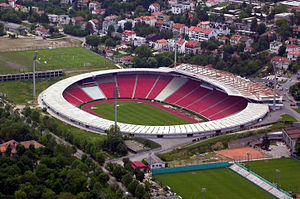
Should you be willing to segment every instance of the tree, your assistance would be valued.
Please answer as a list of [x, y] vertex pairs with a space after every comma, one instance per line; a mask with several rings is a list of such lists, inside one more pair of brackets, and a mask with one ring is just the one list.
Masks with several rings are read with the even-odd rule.
[[264, 33], [265, 33], [266, 29], [266, 25], [264, 23], [260, 23], [262, 24], [257, 25], [256, 30], [256, 32], [260, 35]]
[[252, 31], [256, 31], [257, 27], [257, 20], [255, 17], [251, 22], [250, 30]]
[[125, 172], [123, 167], [122, 166], [117, 164], [118, 165], [115, 165], [113, 170], [112, 175], [118, 179], [121, 179]]
[[127, 188], [129, 192], [133, 194], [134, 196], [135, 194], [135, 192], [138, 185], [139, 184], [137, 180], [133, 180], [128, 186]]
[[283, 55], [286, 51], [286, 47], [287, 46], [283, 45], [281, 46], [280, 46], [278, 51], [278, 55], [283, 56]]
[[5, 34], [4, 25], [3, 23], [0, 23], [0, 36], [3, 36]]
[[108, 27], [107, 34], [110, 38], [112, 34], [114, 31], [115, 33], [115, 29], [113, 25], [111, 25]]
[[140, 199], [142, 199], [145, 193], [145, 190], [143, 185], [142, 184], [138, 184], [135, 191], [135, 196]]
[[296, 155], [300, 156], [300, 138], [299, 138], [296, 143], [295, 148]]
[[111, 38], [107, 38], [105, 41], [105, 46], [112, 47], [116, 46], [116, 45], [115, 41]]
[[140, 58], [148, 58], [153, 56], [152, 53], [151, 49], [148, 47], [144, 45], [137, 47], [134, 51], [135, 54]]
[[41, 199], [56, 199], [56, 196], [55, 191], [54, 193], [51, 189], [45, 188], [44, 188]]
[[27, 196], [25, 192], [21, 190], [19, 190], [15, 192], [14, 195], [16, 199], [27, 199]]
[[133, 178], [131, 174], [130, 173], [126, 173], [128, 174], [123, 175], [122, 180], [121, 180], [124, 185], [126, 186], [124, 187], [128, 187], [128, 186], [133, 180]]
[[109, 180], [109, 178], [108, 174], [104, 173], [101, 173], [98, 177], [99, 182], [103, 185], [106, 185]]
[[125, 23], [124, 24], [124, 30], [132, 30], [132, 23], [128, 21]]
[[138, 168], [136, 169], [135, 169], [134, 173], [136, 177], [136, 179], [140, 181], [141, 183], [144, 179], [144, 172], [143, 172]]
[[86, 43], [89, 45], [94, 46], [92, 47], [97, 47], [100, 43], [100, 38], [98, 36], [94, 35], [90, 36], [86, 36]]
[[103, 164], [105, 161], [105, 156], [103, 152], [97, 152], [96, 155], [96, 160], [100, 165], [104, 165]]
[[287, 38], [291, 36], [292, 31], [290, 25], [289, 25], [287, 20], [285, 19], [280, 19], [278, 20], [277, 20], [275, 24], [276, 24], [276, 31], [282, 38], [282, 39], [286, 40]]

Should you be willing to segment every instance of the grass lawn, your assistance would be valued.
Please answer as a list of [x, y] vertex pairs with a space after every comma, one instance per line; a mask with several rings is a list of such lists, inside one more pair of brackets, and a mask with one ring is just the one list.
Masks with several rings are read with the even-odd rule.
[[[177, 116], [160, 109], [152, 105], [135, 102], [118, 102], [118, 121], [120, 122], [133, 124], [146, 125], [156, 125], [160, 126], [164, 125], [187, 124], [191, 123]], [[98, 114], [109, 120], [114, 120], [114, 106], [109, 103], [97, 104], [92, 111]]]
[[[7, 94], [6, 98], [16, 104], [25, 104], [29, 101], [33, 101], [32, 91], [33, 93], [33, 87], [32, 80], [23, 80], [19, 81], [14, 81], [0, 82], [0, 92]], [[37, 95], [47, 88], [48, 87], [58, 81], [62, 79], [64, 77], [55, 77], [57, 78], [37, 79], [36, 80]]]
[[282, 116], [281, 114], [281, 119], [279, 119], [279, 121], [284, 122], [291, 122], [289, 123], [297, 122], [297, 120], [292, 116], [287, 114], [283, 114]]
[[287, 191], [292, 191], [296, 193], [300, 194], [300, 162], [290, 158], [285, 158], [287, 159], [277, 159], [262, 161], [256, 161], [250, 162], [250, 169], [271, 182], [277, 183], [277, 178], [276, 169], [280, 169], [280, 183], [282, 188]]
[[300, 114], [300, 109], [298, 108], [293, 108], [293, 110], [294, 110], [298, 113]]
[[[114, 63], [95, 53], [86, 49], [79, 47], [70, 47], [68, 48], [46, 49], [42, 50], [38, 50], [37, 62], [36, 66], [38, 71], [51, 70], [55, 69], [74, 70], [79, 70], [96, 69], [101, 70], [105, 69], [116, 68]], [[2, 60], [4, 63], [7, 59], [11, 62], [16, 63], [15, 69], [21, 66], [23, 71], [32, 71], [32, 59], [34, 51], [30, 50], [31, 51], [6, 52], [1, 52], [0, 55], [4, 60]], [[5, 63], [4, 64], [0, 62], [0, 66], [5, 65]], [[0, 70], [1, 74], [2, 72], [6, 73], [5, 71]]]
[[240, 176], [232, 171], [228, 169], [224, 168], [225, 169], [215, 169], [205, 170], [186, 172], [166, 174], [159, 175], [155, 175], [155, 179], [159, 181], [165, 186], [167, 185], [171, 187], [171, 190], [175, 192], [181, 196], [185, 199], [199, 199], [203, 197], [201, 192], [202, 188], [206, 188], [205, 198], [208, 199], [270, 199], [274, 197], [255, 185]]

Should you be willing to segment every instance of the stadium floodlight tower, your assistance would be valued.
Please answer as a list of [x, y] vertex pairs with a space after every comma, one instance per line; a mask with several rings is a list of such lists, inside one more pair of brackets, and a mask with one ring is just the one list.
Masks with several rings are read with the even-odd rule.
[[117, 130], [117, 99], [119, 98], [120, 94], [118, 86], [116, 86], [114, 90], [115, 105], [114, 109], [115, 107], [115, 130]]
[[282, 65], [283, 61], [282, 62], [281, 58], [279, 62], [273, 62], [274, 78], [274, 83], [273, 98], [273, 107], [274, 111], [276, 108], [276, 95], [277, 79], [277, 70], [276, 72], [277, 65], [281, 64], [280, 65], [282, 69]]
[[37, 54], [39, 52], [35, 51], [33, 57], [33, 97], [35, 101], [36, 95], [36, 87], [35, 72], [35, 65]]

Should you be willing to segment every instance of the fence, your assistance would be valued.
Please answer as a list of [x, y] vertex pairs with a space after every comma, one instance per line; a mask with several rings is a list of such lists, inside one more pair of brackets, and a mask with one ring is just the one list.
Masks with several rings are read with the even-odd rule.
[[171, 173], [184, 172], [188, 171], [205, 170], [210, 169], [225, 168], [229, 167], [231, 164], [228, 162], [223, 162], [219, 163], [215, 163], [205, 164], [195, 165], [185, 166], [177, 167], [167, 168], [153, 169], [152, 171], [152, 175], [162, 174]]

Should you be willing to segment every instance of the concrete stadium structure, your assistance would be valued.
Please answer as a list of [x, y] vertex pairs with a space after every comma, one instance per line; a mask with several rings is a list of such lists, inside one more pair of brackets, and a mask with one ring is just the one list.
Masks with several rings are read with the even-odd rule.
[[[112, 90], [115, 85], [119, 86], [121, 94], [120, 98], [141, 99], [152, 100], [178, 106], [197, 113], [205, 117], [210, 121], [183, 125], [163, 126], [149, 126], [129, 124], [119, 122], [118, 125], [122, 133], [138, 137], [155, 137], [159, 138], [205, 136], [229, 132], [250, 126], [260, 121], [268, 114], [269, 110], [268, 105], [264, 104], [264, 99], [271, 99], [272, 97], [268, 89], [260, 85], [255, 84], [255, 88], [249, 87], [249, 90], [242, 88], [246, 85], [240, 79], [238, 84], [224, 77], [216, 78], [211, 77], [211, 73], [196, 73], [191, 69], [198, 66], [185, 65], [181, 65], [173, 69], [169, 68], [150, 69], [146, 68], [134, 69], [121, 69], [101, 71], [87, 73], [71, 77], [60, 81], [46, 89], [39, 97], [39, 101], [42, 106], [47, 108], [50, 113], [59, 119], [62, 119], [77, 126], [81, 126], [94, 132], [102, 133], [111, 126], [115, 122], [102, 118], [98, 117], [78, 108], [79, 105], [90, 101], [113, 98]], [[202, 96], [187, 105], [183, 99], [190, 98], [192, 101], [195, 94], [203, 92]], [[159, 84], [161, 84], [160, 88], [154, 91]], [[243, 80], [249, 84], [249, 80]], [[202, 99], [208, 99], [204, 103]], [[145, 85], [147, 84], [152, 81], [151, 85]], [[230, 86], [227, 81], [232, 82]], [[126, 83], [126, 87], [121, 87]], [[222, 106], [222, 110], [217, 109]]]

